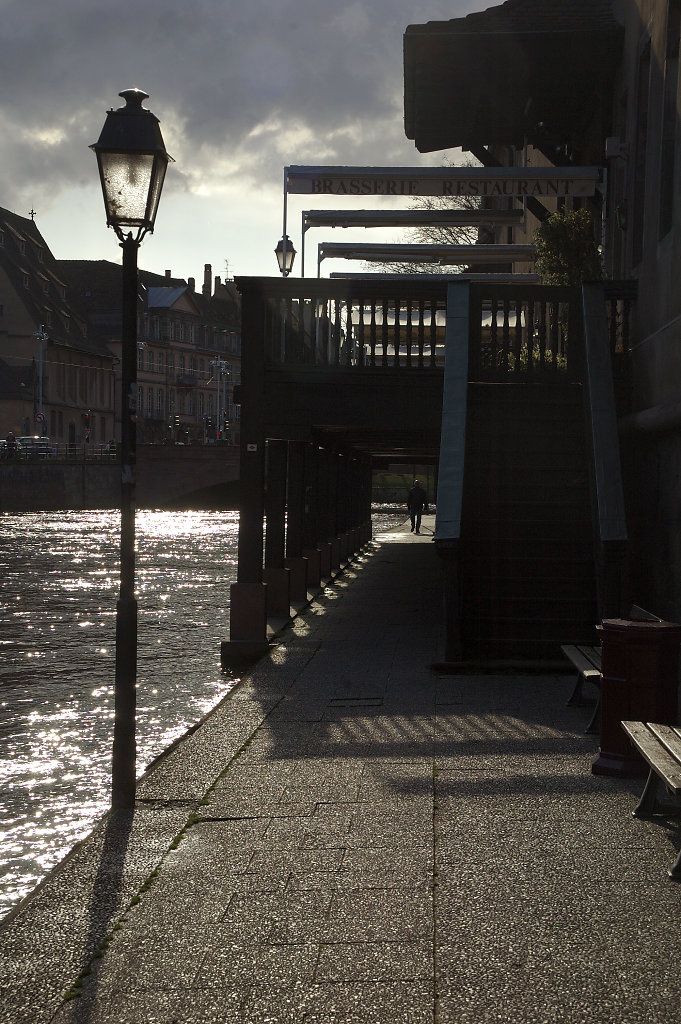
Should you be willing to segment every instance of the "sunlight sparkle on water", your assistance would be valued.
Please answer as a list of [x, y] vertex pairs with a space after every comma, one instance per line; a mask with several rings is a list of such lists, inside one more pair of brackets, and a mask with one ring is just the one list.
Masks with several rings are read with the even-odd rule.
[[[3, 697], [0, 725], [0, 857], [5, 878], [0, 884], [0, 915], [10, 909], [77, 841], [87, 835], [109, 802], [115, 647], [116, 592], [118, 585], [119, 512], [0, 515], [0, 613], [7, 622], [0, 673]], [[228, 635], [229, 587], [235, 575], [238, 516], [234, 513], [136, 513], [137, 573], [139, 609], [138, 666], [138, 772], [212, 707], [234, 684], [219, 671], [219, 644]]]

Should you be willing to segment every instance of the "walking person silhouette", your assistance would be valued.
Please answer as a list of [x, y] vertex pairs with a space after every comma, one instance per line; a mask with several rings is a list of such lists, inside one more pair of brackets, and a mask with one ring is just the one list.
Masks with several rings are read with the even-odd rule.
[[414, 480], [413, 488], [408, 492], [407, 505], [411, 521], [411, 532], [418, 534], [420, 533], [421, 520], [423, 512], [428, 513], [428, 505], [426, 493], [421, 486], [418, 480]]

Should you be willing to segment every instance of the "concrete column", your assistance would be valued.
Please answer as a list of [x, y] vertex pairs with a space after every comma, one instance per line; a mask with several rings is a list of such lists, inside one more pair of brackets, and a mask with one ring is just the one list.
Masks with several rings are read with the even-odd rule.
[[285, 553], [287, 558], [302, 557], [304, 544], [303, 526], [305, 511], [305, 477], [304, 472], [305, 442], [291, 441], [288, 445], [287, 504], [286, 534]]
[[304, 471], [306, 442], [290, 441], [288, 446], [287, 499], [286, 544], [285, 543], [286, 556], [284, 562], [285, 567], [291, 570], [291, 601], [293, 606], [298, 608], [308, 602], [308, 561], [303, 554], [304, 542], [303, 527], [305, 512], [305, 476]]
[[267, 621], [274, 620], [278, 623], [291, 617], [291, 570], [284, 567], [285, 553], [286, 483], [287, 473], [287, 441], [278, 439], [269, 439], [267, 443], [265, 510], [266, 525], [265, 542], [265, 566], [263, 578], [267, 586]]
[[241, 501], [238, 546], [237, 582], [230, 589], [230, 641], [222, 644], [221, 656], [224, 667], [259, 656], [267, 650], [266, 588], [262, 578], [265, 460], [264, 413], [264, 327], [261, 315], [262, 298], [260, 287], [244, 290], [242, 298], [242, 334], [245, 341], [242, 354], [242, 391], [243, 397], [241, 426], [240, 481]]
[[291, 569], [283, 567], [264, 568], [263, 575], [266, 586], [266, 613], [268, 622], [286, 620], [291, 619]]
[[266, 524], [265, 547], [265, 568], [283, 568], [285, 553], [287, 465], [288, 444], [286, 440], [268, 439], [267, 445], [265, 511]]
[[290, 571], [290, 599], [291, 605], [295, 608], [299, 608], [308, 602], [308, 559], [302, 556], [285, 557], [285, 568]]

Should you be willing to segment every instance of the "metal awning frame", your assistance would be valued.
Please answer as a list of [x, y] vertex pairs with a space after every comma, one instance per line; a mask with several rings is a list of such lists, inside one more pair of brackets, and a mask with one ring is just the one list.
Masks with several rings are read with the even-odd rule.
[[382, 210], [303, 210], [301, 221], [301, 276], [305, 277], [305, 243], [307, 229], [323, 227], [340, 228], [430, 227], [477, 227], [501, 225], [522, 226], [525, 220], [525, 208], [502, 210], [483, 209], [421, 210], [417, 209], [388, 211]]
[[405, 244], [376, 244], [319, 242], [318, 247], [317, 274], [319, 278], [321, 263], [324, 259], [335, 258], [383, 263], [416, 263], [437, 264], [445, 266], [465, 266], [469, 264], [487, 264], [517, 262], [531, 262], [536, 256], [536, 246], [528, 244], [509, 245], [499, 244], [490, 245], [480, 244], [471, 245]]
[[[536, 168], [494, 167], [379, 167], [300, 165], [284, 166], [283, 177], [283, 242], [285, 258], [288, 223], [288, 194], [326, 194], [315, 191], [314, 182], [318, 179], [329, 179], [349, 183], [350, 189], [354, 181], [367, 182], [369, 191], [357, 195], [415, 196], [420, 195], [473, 195], [483, 197], [520, 199], [529, 194], [527, 188], [529, 182], [541, 183], [564, 182], [565, 193], [583, 196], [593, 195], [602, 185], [602, 169], [598, 167], [542, 167]], [[492, 179], [502, 183], [498, 192], [486, 191], [485, 182]], [[395, 184], [396, 191], [387, 191], [383, 188], [384, 178]], [[301, 258], [302, 277], [304, 275], [304, 249]], [[373, 181], [376, 190], [370, 189]], [[347, 195], [356, 194], [348, 190]]]

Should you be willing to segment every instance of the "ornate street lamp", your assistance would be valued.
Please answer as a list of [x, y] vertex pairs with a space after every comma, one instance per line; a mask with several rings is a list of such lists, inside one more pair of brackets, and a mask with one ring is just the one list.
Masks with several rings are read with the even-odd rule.
[[38, 343], [39, 349], [38, 384], [37, 411], [34, 411], [34, 421], [39, 424], [39, 431], [41, 435], [45, 435], [45, 430], [44, 426], [45, 420], [43, 405], [43, 374], [44, 352], [44, 345], [50, 340], [42, 323], [35, 332], [33, 336]]
[[109, 111], [98, 141], [90, 147], [96, 153], [108, 225], [114, 229], [123, 250], [122, 277], [121, 441], [120, 445], [121, 487], [120, 588], [116, 611], [115, 713], [112, 776], [112, 808], [134, 808], [136, 780], [136, 745], [135, 738], [137, 639], [137, 604], [134, 591], [135, 567], [135, 507], [136, 415], [138, 248], [147, 232], [152, 232], [168, 162], [172, 159], [165, 150], [158, 119], [141, 104], [149, 96], [136, 87], [119, 93], [127, 106]]
[[277, 244], [275, 249], [275, 253], [280, 271], [284, 277], [288, 276], [291, 272], [296, 254], [296, 249], [286, 233]]

